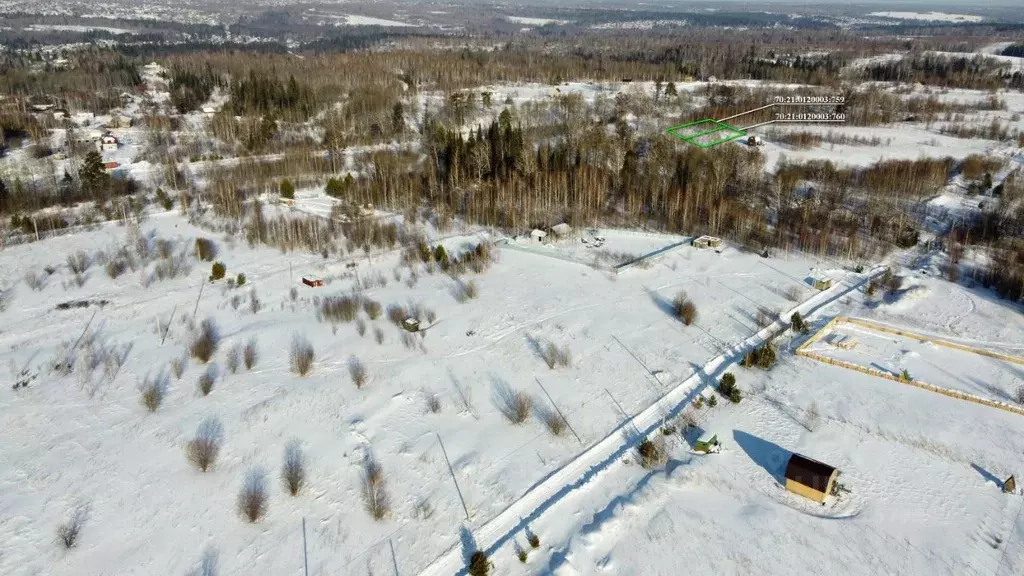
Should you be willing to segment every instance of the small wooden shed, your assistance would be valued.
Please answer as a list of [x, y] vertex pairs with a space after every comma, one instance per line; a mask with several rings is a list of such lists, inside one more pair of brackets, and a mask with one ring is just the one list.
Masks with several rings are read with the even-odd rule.
[[547, 235], [545, 231], [538, 229], [534, 229], [531, 233], [531, 240], [538, 242], [543, 242]]
[[1016, 490], [1016, 484], [1015, 477], [1011, 474], [1003, 484], [1002, 492], [1006, 493], [1014, 493]]
[[402, 324], [403, 328], [409, 332], [418, 332], [420, 329], [420, 323], [417, 319], [413, 318], [406, 318]]
[[314, 276], [302, 276], [302, 282], [306, 285], [312, 287], [324, 287], [324, 282], [321, 278]]
[[820, 275], [816, 275], [812, 277], [813, 288], [820, 290], [826, 290], [832, 287], [832, 279], [825, 276]]
[[694, 240], [692, 244], [694, 247], [702, 249], [710, 248], [719, 249], [722, 245], [722, 241], [720, 238], [707, 235], [702, 235]]
[[790, 458], [785, 471], [785, 486], [787, 490], [823, 504], [832, 491], [840, 471], [831, 466], [799, 454], [793, 453]]

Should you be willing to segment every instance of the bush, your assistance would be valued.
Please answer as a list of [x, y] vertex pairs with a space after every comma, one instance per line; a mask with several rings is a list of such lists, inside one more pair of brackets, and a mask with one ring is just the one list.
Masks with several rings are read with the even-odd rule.
[[392, 304], [387, 307], [388, 320], [397, 326], [401, 327], [404, 320], [409, 317], [409, 313], [404, 306], [396, 304]]
[[675, 297], [672, 302], [672, 311], [674, 316], [688, 326], [697, 321], [697, 310], [695, 305], [688, 297], [686, 293], [681, 291]]
[[305, 460], [299, 440], [292, 440], [286, 447], [284, 455], [284, 460], [281, 473], [284, 484], [289, 493], [293, 496], [297, 496], [305, 483], [306, 477], [306, 471]]
[[202, 261], [212, 262], [216, 257], [218, 252], [217, 247], [213, 240], [206, 238], [196, 238], [195, 243], [195, 255]]
[[733, 403], [739, 403], [742, 398], [742, 392], [738, 387], [734, 387], [728, 395], [729, 400]]
[[803, 289], [799, 286], [793, 285], [788, 288], [787, 294], [787, 298], [794, 302], [798, 302], [802, 299], [803, 293]]
[[517, 425], [523, 423], [528, 419], [533, 407], [533, 402], [532, 397], [521, 391], [514, 391], [506, 389], [499, 392], [501, 405], [499, 407], [508, 420], [512, 423]]
[[175, 357], [171, 362], [171, 371], [176, 380], [180, 380], [187, 366], [188, 358], [183, 356]]
[[372, 320], [375, 320], [381, 316], [382, 312], [382, 307], [380, 303], [372, 300], [367, 299], [363, 303], [363, 308], [368, 317]]
[[79, 506], [72, 511], [67, 520], [58, 525], [57, 532], [57, 540], [66, 549], [70, 549], [76, 546], [83, 526], [89, 515], [89, 510], [87, 506]]
[[365, 335], [367, 327], [366, 322], [362, 318], [358, 318], [355, 323], [357, 332], [360, 337], [366, 336]]
[[207, 318], [202, 322], [199, 330], [193, 338], [189, 348], [190, 357], [194, 358], [203, 363], [207, 363], [213, 357], [219, 346], [220, 338], [219, 330], [215, 321], [211, 318]]
[[244, 285], [247, 281], [246, 277], [243, 273], [239, 273], [236, 278], [235, 283], [236, 287], [240, 287]]
[[357, 317], [360, 305], [360, 301], [358, 297], [348, 296], [329, 296], [322, 299], [318, 313], [318, 318], [321, 322], [325, 320], [334, 323], [354, 321]]
[[708, 404], [709, 408], [713, 408], [717, 406], [717, 398], [716, 396], [712, 396], [708, 398]]
[[294, 185], [287, 178], [281, 181], [279, 188], [280, 196], [286, 199], [294, 199], [294, 191], [295, 193]]
[[194, 438], [188, 441], [186, 445], [186, 455], [188, 462], [201, 472], [206, 472], [216, 463], [223, 440], [223, 428], [219, 420], [213, 417], [208, 417], [201, 422]]
[[[424, 397], [426, 406], [429, 412], [434, 413], [438, 413], [441, 411], [442, 407], [441, 401], [439, 397], [436, 393], [428, 391], [424, 391]], [[1021, 390], [1024, 390], [1023, 386]]]
[[450, 266], [450, 262], [449, 257], [443, 245], [438, 244], [434, 249], [433, 254], [433, 259], [438, 263], [442, 270], [447, 270]]
[[261, 302], [257, 294], [255, 289], [251, 289], [249, 293], [249, 304], [250, 312], [254, 314], [258, 313], [262, 306]]
[[239, 512], [251, 523], [257, 522], [266, 514], [268, 507], [268, 498], [266, 488], [266, 474], [261, 468], [253, 468], [248, 471], [243, 482], [243, 485], [238, 496], [237, 504]]
[[571, 351], [567, 345], [560, 347], [549, 341], [542, 351], [542, 356], [549, 368], [553, 370], [556, 366], [563, 367], [567, 367], [571, 365], [572, 358]]
[[226, 270], [225, 265], [221, 262], [217, 262], [212, 265], [211, 270], [210, 280], [211, 282], [225, 278]]
[[291, 370], [295, 373], [301, 376], [306, 376], [311, 372], [315, 358], [315, 353], [312, 345], [304, 336], [296, 335], [293, 339], [290, 352], [290, 360]]
[[780, 314], [778, 310], [774, 310], [763, 307], [758, 307], [756, 321], [758, 327], [763, 328], [768, 326], [775, 322], [779, 318]]
[[382, 466], [372, 455], [368, 455], [364, 461], [362, 475], [362, 489], [365, 507], [367, 511], [374, 520], [380, 520], [384, 518], [390, 513], [391, 501], [386, 486], [386, 481]]
[[382, 344], [384, 340], [384, 331], [380, 327], [374, 326], [374, 338], [377, 344]]
[[72, 273], [76, 275], [82, 275], [91, 267], [91, 260], [88, 254], [82, 250], [77, 252], [66, 257], [67, 266]]
[[658, 436], [654, 441], [647, 438], [642, 439], [637, 448], [641, 466], [645, 469], [650, 470], [663, 465], [667, 462], [667, 452], [663, 437]]
[[128, 267], [128, 263], [126, 259], [120, 257], [116, 257], [108, 261], [105, 266], [105, 270], [109, 278], [116, 279], [125, 273]]
[[202, 396], [207, 396], [213, 389], [216, 378], [215, 368], [212, 365], [208, 367], [200, 377], [198, 381], [197, 387]]
[[166, 378], [162, 373], [154, 378], [147, 376], [139, 387], [142, 404], [151, 412], [155, 412], [159, 407], [166, 396], [167, 386]]
[[528, 531], [527, 538], [528, 542], [532, 548], [538, 548], [540, 545], [540, 540], [538, 535], [532, 531]]
[[247, 342], [243, 351], [243, 362], [247, 370], [251, 370], [256, 364], [258, 360], [257, 340], [253, 337]]
[[912, 378], [908, 370], [904, 369], [901, 372], [899, 379], [903, 382], [911, 382]]
[[480, 551], [475, 551], [471, 556], [468, 568], [468, 574], [471, 576], [489, 576], [492, 565], [484, 552]]
[[548, 430], [555, 436], [561, 436], [567, 428], [567, 422], [556, 410], [551, 410], [543, 413], [543, 420]]
[[237, 373], [240, 366], [242, 351], [241, 343], [235, 343], [228, 350], [225, 361], [227, 369], [233, 374]]
[[1016, 399], [1018, 403], [1023, 404], [1024, 404], [1024, 386], [1021, 386], [1017, 388], [1016, 393]]
[[348, 366], [351, 378], [356, 387], [360, 389], [362, 388], [366, 381], [367, 376], [365, 367], [358, 358], [352, 357], [349, 362], [349, 366]]

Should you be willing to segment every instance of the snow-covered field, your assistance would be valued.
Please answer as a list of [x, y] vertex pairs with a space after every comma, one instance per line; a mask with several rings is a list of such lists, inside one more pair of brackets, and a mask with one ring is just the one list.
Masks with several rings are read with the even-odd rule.
[[343, 24], [350, 26], [370, 26], [393, 27], [416, 27], [419, 25], [392, 20], [366, 16], [356, 15], [345, 15]]
[[944, 22], [967, 22], [976, 23], [984, 20], [981, 16], [961, 14], [953, 14], [933, 11], [924, 13], [918, 12], [897, 12], [885, 11], [883, 12], [873, 12], [867, 15], [872, 16], [903, 20], [914, 20]]
[[542, 26], [552, 24], [564, 24], [568, 21], [554, 19], [530, 17], [506, 16], [506, 20], [515, 23], [531, 26]]

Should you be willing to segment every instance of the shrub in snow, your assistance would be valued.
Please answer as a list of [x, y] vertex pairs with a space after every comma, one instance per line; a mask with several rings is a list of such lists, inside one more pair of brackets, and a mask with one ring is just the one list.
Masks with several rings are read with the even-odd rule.
[[235, 283], [236, 287], [240, 287], [244, 285], [247, 281], [246, 277], [243, 273], [239, 273], [236, 278]]
[[258, 313], [262, 309], [262, 304], [257, 294], [255, 289], [251, 289], [249, 293], [249, 304], [250, 312], [254, 314]]
[[284, 455], [284, 460], [281, 473], [282, 479], [286, 488], [292, 496], [298, 495], [305, 483], [306, 477], [306, 472], [305, 461], [299, 440], [292, 440], [286, 447]]
[[69, 270], [76, 275], [80, 275], [85, 273], [91, 265], [91, 260], [88, 254], [82, 250], [75, 253], [68, 255], [66, 259]]
[[218, 280], [223, 279], [226, 273], [226, 266], [221, 262], [216, 262], [211, 266], [211, 270], [210, 281], [212, 282]]
[[24, 279], [25, 283], [34, 291], [41, 291], [45, 286], [49, 275], [30, 271], [25, 273]]
[[364, 384], [365, 384], [367, 376], [365, 367], [358, 358], [352, 357], [349, 362], [349, 370], [351, 378], [356, 387], [361, 389]]
[[360, 303], [359, 298], [354, 296], [329, 296], [322, 299], [318, 313], [318, 319], [322, 321], [328, 321], [336, 323], [341, 322], [351, 322], [355, 320], [358, 314]]
[[116, 257], [106, 263], [105, 270], [109, 278], [116, 279], [127, 271], [128, 263], [124, 258]]
[[528, 418], [532, 410], [533, 405], [533, 401], [532, 397], [521, 391], [515, 391], [503, 387], [496, 393], [498, 394], [499, 408], [510, 422], [517, 425], [525, 422]]
[[172, 359], [171, 364], [171, 371], [176, 380], [180, 380], [187, 366], [188, 358], [183, 355]]
[[233, 374], [237, 373], [240, 366], [242, 352], [242, 348], [241, 344], [236, 342], [227, 351], [225, 362], [227, 369]]
[[217, 247], [213, 240], [206, 238], [197, 238], [195, 241], [195, 255], [202, 261], [212, 262], [217, 254]]
[[517, 557], [521, 563], [526, 563], [528, 559], [528, 554], [526, 550], [517, 544], [516, 549]]
[[382, 344], [384, 340], [384, 330], [379, 327], [374, 327], [374, 338], [377, 344]]
[[553, 435], [560, 436], [564, 433], [567, 427], [567, 422], [557, 411], [552, 410], [544, 412], [543, 416], [543, 420], [547, 428]]
[[571, 364], [571, 352], [567, 345], [560, 347], [549, 341], [542, 351], [543, 358], [550, 369], [554, 369], [556, 366], [567, 367]]
[[256, 338], [254, 337], [247, 342], [243, 351], [243, 361], [247, 370], [251, 370], [256, 364], [258, 360], [258, 351]]
[[216, 372], [215, 367], [212, 365], [207, 367], [206, 371], [201, 375], [198, 381], [197, 387], [202, 396], [207, 396], [213, 389], [216, 378]]
[[294, 199], [294, 195], [295, 189], [293, 184], [287, 178], [281, 181], [279, 188], [280, 196], [286, 199]]
[[380, 520], [387, 516], [390, 512], [391, 503], [382, 466], [372, 455], [368, 455], [364, 461], [362, 473], [362, 487], [364, 502], [367, 511], [374, 520]]
[[363, 303], [363, 308], [367, 315], [371, 320], [375, 320], [381, 316], [382, 312], [382, 307], [380, 303], [372, 300], [367, 299]]
[[428, 411], [432, 413], [440, 413], [442, 406], [439, 396], [435, 392], [425, 390], [424, 395], [425, 403]]
[[673, 315], [678, 319], [688, 326], [694, 323], [697, 318], [697, 310], [695, 305], [684, 291], [680, 291], [673, 299], [671, 305]]
[[162, 403], [166, 395], [167, 387], [167, 379], [162, 373], [153, 378], [147, 375], [139, 387], [142, 404], [151, 412], [155, 412]]
[[794, 302], [798, 302], [802, 299], [803, 291], [800, 286], [793, 285], [788, 289], [787, 294], [788, 299]]
[[365, 335], [367, 327], [366, 322], [362, 318], [358, 318], [355, 324], [357, 333], [361, 338]]
[[713, 408], [717, 406], [717, 398], [718, 397], [712, 396], [708, 399], [708, 407]]
[[719, 383], [718, 390], [723, 396], [729, 396], [736, 385], [736, 377], [731, 373], [726, 373], [724, 374]]
[[186, 445], [186, 455], [189, 463], [202, 472], [208, 471], [216, 462], [223, 440], [223, 429], [219, 420], [210, 416], [201, 422], [194, 438], [188, 441]]
[[773, 367], [777, 359], [776, 351], [773, 342], [767, 342], [760, 347], [750, 351], [745, 356], [741, 366], [748, 367], [758, 367], [767, 370]]
[[66, 549], [73, 548], [77, 543], [83, 526], [89, 515], [89, 508], [86, 506], [79, 506], [74, 509], [66, 520], [57, 526], [57, 541]]
[[260, 468], [253, 468], [247, 472], [238, 496], [237, 504], [239, 512], [251, 523], [257, 522], [266, 514], [268, 507], [268, 497], [266, 487], [266, 473]]
[[535, 533], [528, 529], [527, 530], [527, 538], [528, 542], [532, 548], [538, 548], [540, 545], [540, 541], [539, 536]]
[[290, 363], [292, 371], [301, 376], [306, 376], [311, 372], [315, 357], [315, 353], [312, 344], [304, 337], [300, 335], [296, 335], [293, 339], [290, 352]]
[[640, 461], [642, 467], [649, 470], [664, 465], [667, 461], [667, 452], [663, 437], [658, 437], [654, 440], [644, 438], [638, 445], [637, 450]]
[[472, 576], [489, 576], [492, 567], [491, 563], [484, 552], [480, 551], [476, 551], [471, 556], [468, 568], [468, 573]]
[[199, 330], [194, 336], [190, 345], [189, 350], [190, 356], [204, 363], [208, 363], [215, 353], [219, 346], [220, 338], [219, 330], [215, 321], [211, 318], [206, 318], [201, 324]]

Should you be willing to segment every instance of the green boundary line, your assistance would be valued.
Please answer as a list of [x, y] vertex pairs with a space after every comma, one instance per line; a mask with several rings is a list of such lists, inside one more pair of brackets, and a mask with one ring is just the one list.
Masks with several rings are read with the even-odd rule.
[[[669, 127], [666, 131], [666, 133], [682, 141], [702, 149], [706, 149], [715, 146], [740, 138], [746, 135], [746, 131], [734, 127], [713, 119], [710, 118]], [[711, 124], [715, 126], [714, 128], [695, 134], [685, 136], [677, 133], [678, 130], [701, 124]], [[696, 142], [699, 137], [723, 131], [731, 133], [725, 137], [707, 144]]]

